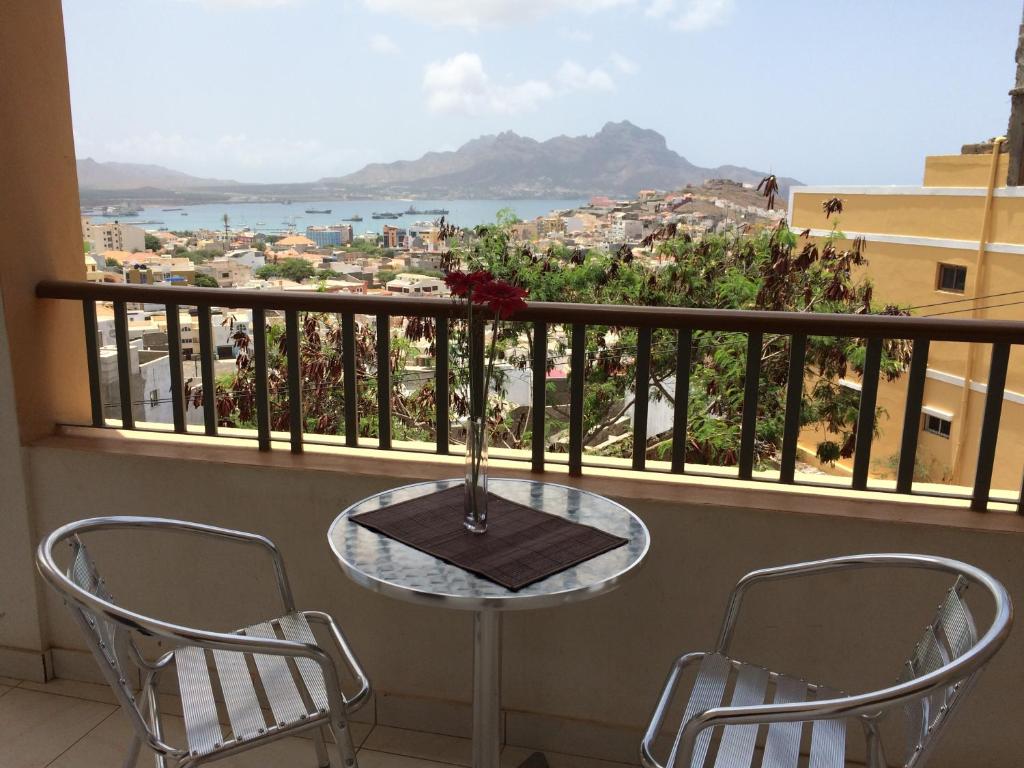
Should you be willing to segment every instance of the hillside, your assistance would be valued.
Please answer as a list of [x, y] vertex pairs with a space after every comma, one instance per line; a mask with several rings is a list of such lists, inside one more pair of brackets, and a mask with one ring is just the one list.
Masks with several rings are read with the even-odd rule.
[[[430, 152], [417, 160], [372, 164], [344, 177], [322, 179], [320, 183], [354, 193], [383, 196], [461, 197], [575, 197], [603, 194], [615, 196], [634, 196], [643, 188], [673, 189], [718, 178], [756, 184], [766, 173], [731, 165], [709, 168], [696, 166], [669, 148], [662, 134], [624, 122], [606, 124], [595, 136], [560, 136], [541, 142], [509, 131], [477, 138], [450, 152]], [[780, 185], [785, 191], [798, 181], [780, 178]]]
[[80, 189], [114, 190], [130, 190], [146, 188], [156, 188], [166, 190], [178, 190], [205, 187], [220, 187], [233, 185], [238, 182], [202, 178], [156, 165], [110, 162], [100, 162], [90, 158], [80, 159], [76, 161]]

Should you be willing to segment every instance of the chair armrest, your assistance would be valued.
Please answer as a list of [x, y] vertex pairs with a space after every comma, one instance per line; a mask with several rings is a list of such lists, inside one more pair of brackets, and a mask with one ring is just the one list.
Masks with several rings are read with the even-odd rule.
[[304, 611], [303, 614], [307, 619], [316, 621], [328, 627], [334, 641], [342, 655], [346, 665], [359, 685], [359, 689], [352, 697], [345, 697], [346, 708], [350, 712], [357, 710], [365, 703], [371, 692], [371, 685], [367, 676], [350, 648], [342, 630], [330, 615], [321, 611]]

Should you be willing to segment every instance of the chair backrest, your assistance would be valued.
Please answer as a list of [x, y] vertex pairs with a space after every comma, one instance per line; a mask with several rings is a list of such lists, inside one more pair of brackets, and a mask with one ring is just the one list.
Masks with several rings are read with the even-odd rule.
[[[138, 661], [143, 657], [131, 638], [130, 630], [120, 623], [98, 613], [78, 599], [70, 589], [62, 588], [59, 581], [53, 585], [60, 592], [83, 632], [88, 646], [96, 659], [104, 676], [141, 737], [159, 739], [140, 707], [133, 684], [141, 670]], [[71, 561], [66, 573], [67, 580], [103, 603], [113, 605], [114, 601], [85, 545], [76, 534], [66, 540], [71, 552]]]
[[[897, 682], [907, 682], [939, 670], [973, 649], [979, 640], [972, 612], [964, 599], [964, 594], [969, 585], [968, 579], [960, 575], [939, 606], [933, 621], [925, 628], [923, 635], [904, 665]], [[930, 750], [938, 740], [954, 707], [964, 696], [980, 670], [976, 669], [906, 704], [904, 708], [905, 750], [903, 764], [908, 768], [918, 768], [923, 765]]]

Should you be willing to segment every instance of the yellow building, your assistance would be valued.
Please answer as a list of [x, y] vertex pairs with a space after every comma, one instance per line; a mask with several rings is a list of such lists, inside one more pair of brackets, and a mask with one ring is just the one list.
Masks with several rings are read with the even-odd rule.
[[[922, 186], [834, 187], [794, 187], [790, 194], [791, 227], [798, 233], [808, 229], [814, 237], [827, 237], [835, 225], [844, 234], [846, 247], [857, 236], [867, 241], [865, 275], [875, 284], [875, 302], [897, 304], [911, 310], [914, 316], [1024, 320], [1024, 187], [1006, 187], [1008, 154], [993, 154], [991, 144], [979, 154], [927, 157]], [[973, 483], [978, 446], [991, 351], [983, 345], [944, 342], [931, 344], [917, 456], [917, 479], [964, 485]], [[993, 473], [993, 488], [1019, 490], [1024, 466], [1024, 350], [1012, 348]], [[897, 382], [880, 384], [878, 403], [885, 411], [878, 424], [881, 433], [872, 446], [872, 475], [892, 476], [902, 429], [907, 376]], [[827, 219], [822, 203], [835, 197], [842, 201], [843, 212]], [[839, 471], [850, 472], [853, 460], [838, 464]]]

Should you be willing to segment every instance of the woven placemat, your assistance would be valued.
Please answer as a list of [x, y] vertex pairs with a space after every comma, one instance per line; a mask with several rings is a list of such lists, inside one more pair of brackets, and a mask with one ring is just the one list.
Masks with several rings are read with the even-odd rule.
[[458, 486], [354, 516], [352, 520], [366, 527], [514, 591], [625, 544], [628, 540], [591, 527], [561, 518], [492, 494], [488, 494], [488, 528], [485, 534], [472, 534], [464, 528], [464, 486]]

